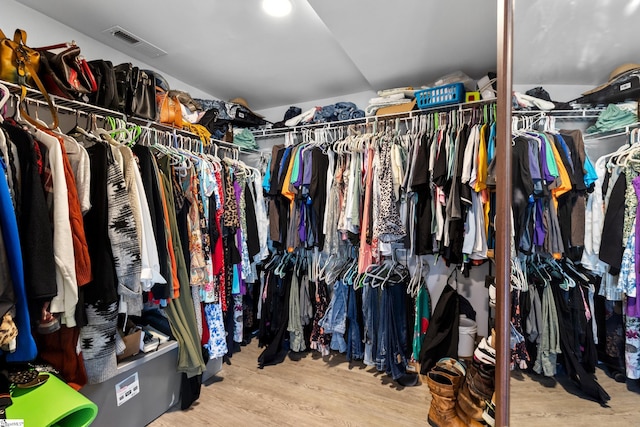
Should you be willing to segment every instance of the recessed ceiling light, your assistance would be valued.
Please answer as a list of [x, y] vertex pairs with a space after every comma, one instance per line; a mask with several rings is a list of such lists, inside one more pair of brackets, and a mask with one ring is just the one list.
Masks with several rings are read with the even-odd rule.
[[292, 9], [292, 5], [290, 0], [262, 0], [262, 6], [263, 10], [268, 14], [274, 17], [282, 17], [286, 16], [290, 13]]

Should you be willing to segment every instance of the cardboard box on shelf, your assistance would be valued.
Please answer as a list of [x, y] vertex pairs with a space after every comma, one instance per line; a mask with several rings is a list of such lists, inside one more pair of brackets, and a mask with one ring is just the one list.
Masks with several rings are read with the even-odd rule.
[[133, 333], [125, 336], [122, 338], [124, 342], [126, 347], [124, 352], [117, 356], [117, 360], [121, 361], [129, 357], [137, 355], [140, 351], [141, 346], [142, 332], [141, 330], [138, 330]]

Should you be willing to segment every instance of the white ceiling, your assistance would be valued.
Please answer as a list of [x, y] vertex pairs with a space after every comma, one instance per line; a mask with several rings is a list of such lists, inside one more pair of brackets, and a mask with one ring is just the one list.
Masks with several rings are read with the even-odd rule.
[[[256, 110], [354, 93], [408, 85], [420, 86], [454, 70], [461, 70], [476, 79], [496, 68], [496, 0], [293, 0], [293, 13], [285, 18], [272, 18], [263, 13], [259, 0], [157, 0], [151, 1], [114, 0], [97, 2], [82, 0], [16, 0], [130, 56], [146, 63], [192, 86], [223, 99], [241, 96]], [[640, 62], [637, 28], [640, 0], [516, 0], [514, 36], [514, 82], [532, 84], [569, 84], [596, 85], [606, 80], [610, 71], [621, 63]], [[168, 52], [166, 56], [150, 58], [102, 32], [113, 25], [118, 25]]]

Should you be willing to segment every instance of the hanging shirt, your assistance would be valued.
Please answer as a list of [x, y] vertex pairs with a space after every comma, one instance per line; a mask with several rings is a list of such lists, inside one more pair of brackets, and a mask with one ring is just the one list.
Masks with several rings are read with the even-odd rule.
[[75, 310], [78, 299], [78, 295], [74, 252], [72, 248], [74, 247], [69, 214], [69, 204], [67, 183], [65, 177], [62, 149], [57, 139], [39, 130], [35, 135], [47, 149], [52, 182], [53, 208], [52, 215], [53, 223], [54, 253], [56, 264], [56, 280], [58, 292], [51, 302], [50, 313], [64, 313], [62, 321], [70, 327], [75, 326]]
[[380, 182], [380, 205], [379, 216], [377, 225], [379, 238], [384, 242], [392, 242], [402, 239], [406, 234], [405, 228], [400, 218], [393, 192], [393, 180], [391, 170], [390, 144], [383, 142], [380, 148], [380, 167], [378, 175]]
[[29, 362], [35, 359], [37, 355], [36, 345], [31, 330], [31, 324], [24, 281], [22, 258], [17, 224], [6, 176], [6, 169], [4, 162], [0, 161], [0, 231], [0, 237], [3, 241], [6, 251], [9, 270], [11, 277], [16, 305], [16, 316], [14, 321], [19, 332], [16, 338], [16, 351], [5, 355], [7, 362]]
[[187, 168], [186, 175], [182, 179], [182, 190], [189, 205], [187, 216], [187, 227], [189, 231], [189, 240], [188, 244], [190, 257], [190, 262], [189, 269], [191, 286], [203, 286], [208, 280], [207, 267], [202, 243], [201, 220], [200, 213], [198, 207], [198, 177], [194, 167]]
[[554, 200], [557, 209], [557, 200], [558, 198], [572, 189], [570, 177], [561, 159], [560, 154], [554, 144], [550, 144], [551, 148], [551, 152], [555, 160], [559, 176], [557, 180], [557, 186], [551, 190]]
[[[629, 297], [636, 297], [636, 262], [635, 258], [636, 246], [635, 235], [629, 235], [626, 242], [622, 257], [619, 277], [616, 288], [619, 291], [624, 293]], [[635, 220], [634, 222], [634, 228], [635, 226]]]
[[372, 147], [369, 147], [367, 151], [365, 175], [366, 182], [364, 187], [365, 191], [363, 218], [363, 225], [360, 236], [360, 243], [358, 261], [358, 273], [364, 273], [372, 262], [371, 241], [367, 239], [369, 232], [370, 217], [372, 214], [371, 203], [373, 187], [372, 183], [374, 174], [373, 167], [374, 151]]

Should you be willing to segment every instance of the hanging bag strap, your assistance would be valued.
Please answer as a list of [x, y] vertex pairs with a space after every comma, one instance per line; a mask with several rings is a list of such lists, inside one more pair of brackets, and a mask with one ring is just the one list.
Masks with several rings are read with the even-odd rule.
[[[26, 31], [17, 28], [14, 34], [14, 41], [17, 46], [14, 50], [16, 57], [17, 65], [18, 81], [21, 87], [21, 92], [19, 106], [21, 116], [31, 124], [40, 129], [52, 130], [58, 128], [59, 122], [57, 112], [52, 100], [38, 76], [37, 70], [33, 66], [27, 53], [26, 49], [30, 49], [26, 45], [26, 40], [27, 36]], [[44, 97], [47, 103], [53, 119], [53, 123], [50, 127], [44, 126], [38, 121], [29, 116], [24, 107], [24, 101], [27, 94], [26, 79], [27, 71]], [[5, 34], [0, 34], [1, 37]]]

